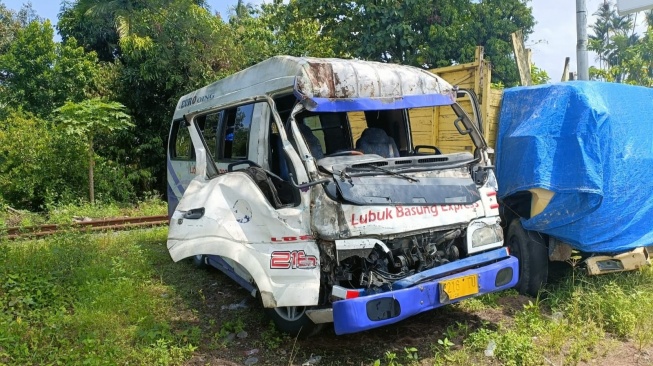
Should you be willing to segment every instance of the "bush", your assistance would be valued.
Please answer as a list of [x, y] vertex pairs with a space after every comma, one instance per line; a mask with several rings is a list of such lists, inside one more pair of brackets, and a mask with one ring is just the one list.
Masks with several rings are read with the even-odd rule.
[[75, 141], [65, 140], [61, 134], [49, 123], [26, 113], [19, 111], [9, 112], [8, 120], [0, 122], [0, 189], [3, 193], [3, 197], [10, 206], [17, 208], [38, 209], [48, 201], [60, 201], [72, 198], [83, 188], [84, 160], [79, 158], [84, 154], [83, 146]]
[[[0, 203], [4, 202], [12, 207], [20, 209], [41, 210], [47, 207], [62, 204], [76, 203], [88, 197], [88, 153], [84, 144], [79, 138], [67, 135], [61, 129], [49, 122], [20, 111], [10, 111], [6, 120], [0, 122], [0, 191], [2, 195]], [[128, 169], [110, 160], [96, 156], [96, 194], [101, 201], [131, 202], [136, 196], [132, 185], [128, 179]]]

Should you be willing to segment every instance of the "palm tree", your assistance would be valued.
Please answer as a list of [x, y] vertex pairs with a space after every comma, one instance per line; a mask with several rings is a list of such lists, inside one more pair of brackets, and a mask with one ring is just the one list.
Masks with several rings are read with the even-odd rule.
[[589, 50], [596, 52], [598, 56], [599, 66], [601, 69], [610, 67], [609, 66], [605, 57], [606, 51], [609, 46], [610, 41], [611, 19], [616, 16], [616, 13], [609, 2], [604, 1], [604, 4], [600, 5], [598, 10], [594, 14], [597, 18], [596, 22], [591, 27], [594, 34], [589, 36], [589, 42], [588, 46]]
[[110, 16], [114, 19], [116, 31], [121, 39], [130, 35], [132, 27], [134, 15], [136, 11], [146, 8], [150, 5], [151, 1], [145, 0], [78, 0], [77, 6], [88, 15], [97, 16]]

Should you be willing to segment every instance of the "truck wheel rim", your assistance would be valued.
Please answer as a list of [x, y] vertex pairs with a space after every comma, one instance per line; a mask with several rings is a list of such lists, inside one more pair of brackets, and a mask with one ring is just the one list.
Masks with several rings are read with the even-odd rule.
[[304, 315], [305, 311], [305, 307], [289, 306], [291, 307], [278, 307], [274, 309], [279, 316], [283, 319], [287, 321], [296, 321], [300, 319]]

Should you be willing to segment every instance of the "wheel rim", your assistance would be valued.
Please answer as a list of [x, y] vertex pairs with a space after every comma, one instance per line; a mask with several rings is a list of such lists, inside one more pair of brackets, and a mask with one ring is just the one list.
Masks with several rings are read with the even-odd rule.
[[275, 312], [283, 319], [287, 321], [296, 321], [300, 319], [304, 315], [306, 308], [304, 307], [291, 306], [289, 307], [280, 307], [274, 308]]

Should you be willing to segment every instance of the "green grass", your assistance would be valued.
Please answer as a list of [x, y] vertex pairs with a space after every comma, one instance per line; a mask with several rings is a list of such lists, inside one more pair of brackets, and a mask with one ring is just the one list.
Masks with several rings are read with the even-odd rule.
[[[579, 271], [548, 288], [538, 299], [524, 298], [511, 291], [488, 295], [418, 316], [405, 322], [352, 336], [335, 337], [329, 329], [312, 339], [298, 342], [279, 333], [264, 319], [262, 309], [251, 301], [248, 309], [221, 311], [221, 306], [239, 302], [248, 294], [214, 271], [197, 271], [188, 263], [172, 263], [165, 247], [166, 228], [95, 234], [69, 233], [36, 240], [0, 243], [0, 364], [19, 365], [77, 364], [100, 365], [180, 365], [191, 359], [229, 361], [239, 364], [244, 361], [243, 352], [259, 347], [261, 364], [301, 364], [313, 354], [324, 356], [319, 365], [359, 364], [372, 365], [574, 365], [600, 359], [627, 343], [631, 352], [650, 352], [653, 342], [653, 269], [588, 278]], [[246, 339], [233, 339], [233, 334], [244, 330], [250, 334]], [[483, 353], [491, 342], [497, 346], [490, 358]]]
[[9, 243], [0, 243], [0, 363], [19, 365], [72, 364], [100, 365], [105, 364], [179, 364], [195, 351], [199, 338], [197, 324], [174, 324], [171, 320], [177, 317], [175, 288], [163, 283], [155, 271], [157, 262], [172, 262], [164, 256], [166, 228], [96, 235], [67, 234], [36, 241]]
[[[453, 365], [482, 364], [492, 365], [497, 361], [503, 365], [539, 365], [543, 364], [566, 365], [575, 365], [604, 357], [611, 350], [629, 343], [642, 353], [653, 344], [653, 269], [649, 267], [639, 271], [592, 277], [577, 273], [557, 284], [548, 287], [538, 299], [533, 299], [506, 322], [501, 322], [494, 327], [484, 327], [469, 333], [457, 347], [443, 347], [441, 343], [432, 345], [432, 360], [434, 364]], [[465, 311], [481, 312], [490, 308], [495, 309], [496, 295], [494, 299], [485, 297], [462, 303], [459, 307]], [[496, 345], [493, 358], [483, 354], [491, 342]], [[499, 297], [515, 295], [504, 292]]]

